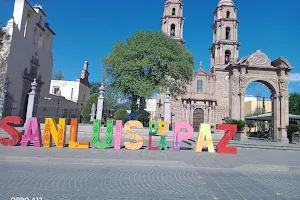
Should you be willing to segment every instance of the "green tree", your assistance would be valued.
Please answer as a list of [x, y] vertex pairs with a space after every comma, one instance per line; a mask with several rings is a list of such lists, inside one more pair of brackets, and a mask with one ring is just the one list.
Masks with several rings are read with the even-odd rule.
[[109, 79], [112, 87], [124, 95], [129, 96], [132, 103], [132, 110], [138, 110], [135, 102], [136, 102], [139, 97], [145, 99], [151, 97], [154, 92], [159, 93], [164, 92], [167, 87], [169, 86], [172, 96], [183, 95], [186, 91], [186, 85], [191, 81], [193, 76], [194, 60], [192, 53], [187, 50], [185, 46], [180, 44], [175, 40], [170, 38], [161, 32], [155, 32], [149, 31], [147, 32], [138, 32], [133, 35], [124, 42], [120, 41], [114, 44], [113, 48], [109, 55], [102, 58], [106, 78]]
[[114, 119], [117, 120], [122, 120], [123, 122], [127, 120], [128, 120], [128, 115], [127, 111], [123, 108], [121, 108], [117, 110], [114, 115]]
[[2, 26], [1, 28], [1, 24], [2, 24], [0, 21], [0, 51], [1, 51], [6, 40], [7, 40], [11, 37], [10, 36]]
[[99, 87], [101, 86], [101, 82], [99, 81], [97, 82], [90, 82], [90, 92], [91, 94], [95, 93], [99, 93]]
[[52, 76], [52, 80], [63, 80], [64, 77], [61, 71], [57, 72], [58, 71], [53, 70]]
[[95, 94], [91, 94], [90, 97], [89, 97], [87, 102], [84, 106], [84, 107], [82, 114], [85, 122], [86, 121], [90, 121], [91, 111], [91, 109], [94, 102], [97, 106], [97, 102], [99, 94], [100, 93], [93, 93]]
[[296, 115], [300, 115], [300, 94], [298, 93], [294, 93], [296, 92], [292, 93], [291, 93], [289, 97], [289, 113], [292, 114]]

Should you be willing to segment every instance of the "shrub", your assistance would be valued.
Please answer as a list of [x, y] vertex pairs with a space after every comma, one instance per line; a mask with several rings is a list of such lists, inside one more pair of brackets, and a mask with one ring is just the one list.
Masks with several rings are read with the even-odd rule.
[[300, 129], [299, 125], [295, 124], [290, 124], [286, 126], [287, 131], [287, 135], [288, 133], [289, 135], [299, 131]]
[[121, 108], [117, 110], [114, 115], [114, 119], [117, 120], [122, 120], [123, 122], [128, 120], [128, 115], [127, 111], [123, 108]]
[[236, 124], [238, 129], [239, 130], [243, 129], [246, 125], [246, 122], [244, 120], [240, 120], [230, 119], [228, 120], [227, 121], [226, 119], [225, 124]]

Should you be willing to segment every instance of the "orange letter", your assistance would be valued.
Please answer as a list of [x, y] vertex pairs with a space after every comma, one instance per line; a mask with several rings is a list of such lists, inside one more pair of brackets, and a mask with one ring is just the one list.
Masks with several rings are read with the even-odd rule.
[[143, 124], [141, 122], [135, 120], [131, 121], [128, 121], [124, 126], [125, 133], [131, 137], [131, 138], [136, 140], [137, 142], [138, 143], [124, 142], [124, 146], [128, 149], [132, 150], [136, 150], [140, 149], [143, 145], [143, 137], [141, 136], [131, 129], [131, 127], [142, 128], [143, 128]]
[[52, 142], [52, 136], [56, 147], [60, 148], [64, 148], [66, 133], [65, 135], [66, 129], [66, 119], [64, 118], [60, 118], [59, 121], [58, 128], [57, 126], [54, 118], [46, 118], [45, 121], [44, 140], [44, 147], [50, 147]]
[[78, 119], [74, 118], [72, 119], [71, 120], [70, 133], [69, 148], [78, 148], [85, 149], [89, 148], [90, 142], [77, 142], [78, 130]]

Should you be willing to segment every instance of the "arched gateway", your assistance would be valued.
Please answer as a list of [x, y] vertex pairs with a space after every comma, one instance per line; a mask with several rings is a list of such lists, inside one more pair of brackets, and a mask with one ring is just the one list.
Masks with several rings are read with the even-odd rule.
[[264, 83], [270, 90], [272, 94], [272, 117], [271, 121], [274, 138], [274, 141], [286, 142], [287, 140], [286, 126], [289, 122], [289, 113], [288, 90], [289, 73], [292, 69], [288, 61], [283, 58], [279, 58], [271, 62], [269, 58], [265, 54], [258, 50], [255, 53], [240, 60], [235, 64], [231, 64], [225, 68], [229, 71], [229, 101], [230, 119], [245, 119], [244, 105], [245, 95], [247, 86], [252, 82], [257, 81]]

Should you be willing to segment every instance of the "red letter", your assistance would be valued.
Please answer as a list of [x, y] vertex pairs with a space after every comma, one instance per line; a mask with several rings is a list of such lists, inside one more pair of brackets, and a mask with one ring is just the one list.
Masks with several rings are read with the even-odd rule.
[[232, 154], [237, 154], [237, 148], [231, 147], [226, 147], [226, 146], [232, 138], [236, 133], [237, 129], [237, 125], [229, 124], [217, 124], [216, 126], [217, 130], [226, 130], [226, 131], [223, 137], [220, 141], [216, 147], [216, 151], [217, 153]]
[[1, 124], [2, 129], [12, 137], [12, 139], [6, 138], [0, 138], [0, 143], [4, 146], [13, 146], [17, 145], [21, 142], [22, 138], [22, 134], [17, 130], [13, 127], [12, 128], [11, 124], [15, 124], [18, 125], [23, 124], [23, 119], [19, 117], [15, 116], [7, 116], [2, 119]]
[[155, 147], [152, 146], [152, 137], [153, 136], [149, 135], [148, 144], [148, 150], [158, 150], [158, 147], [157, 146]]

